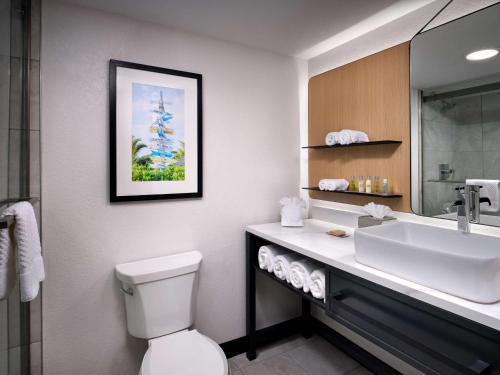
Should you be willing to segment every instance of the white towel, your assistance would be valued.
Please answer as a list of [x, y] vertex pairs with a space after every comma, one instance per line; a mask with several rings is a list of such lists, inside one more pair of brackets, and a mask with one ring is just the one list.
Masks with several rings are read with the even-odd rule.
[[290, 282], [290, 269], [291, 263], [300, 259], [300, 255], [293, 253], [289, 253], [285, 254], [281, 254], [276, 257], [273, 269], [275, 276], [282, 280], [287, 280], [285, 281]]
[[[13, 237], [11, 236], [12, 231], [2, 230], [0, 236], [0, 257], [9, 259], [8, 263], [13, 257], [13, 251], [17, 256], [17, 264], [20, 281], [20, 293], [22, 302], [27, 302], [35, 299], [38, 294], [40, 282], [44, 280], [45, 274], [40, 241], [36, 219], [33, 208], [28, 202], [19, 202], [4, 210], [3, 215], [13, 215], [15, 218]], [[6, 280], [4, 275], [0, 281]], [[13, 271], [6, 271], [8, 273]]]
[[309, 292], [310, 280], [310, 276], [313, 270], [317, 268], [314, 263], [305, 259], [300, 260], [292, 262], [290, 269], [290, 282], [295, 288], [302, 289], [305, 293]]
[[369, 138], [365, 132], [354, 130], [348, 129], [344, 129], [339, 132], [329, 132], [325, 137], [325, 143], [330, 146], [337, 144], [344, 145], [355, 143], [369, 142]]
[[324, 179], [320, 180], [318, 185], [320, 190], [326, 191], [345, 190], [348, 188], [349, 184], [348, 180], [342, 179]]
[[500, 212], [500, 190], [499, 192], [500, 184], [500, 180], [473, 179], [467, 179], [466, 182], [467, 185], [478, 185], [483, 187], [480, 190], [480, 197], [485, 197], [490, 199], [491, 205], [485, 202], [481, 203], [480, 206], [481, 211], [486, 212]]
[[339, 132], [336, 137], [337, 139], [337, 143], [341, 145], [347, 145], [351, 143], [352, 143], [352, 138], [350, 133], [345, 130], [343, 130]]
[[265, 269], [269, 272], [273, 272], [274, 265], [277, 254], [278, 255], [282, 252], [278, 247], [271, 245], [267, 245], [259, 247], [258, 256], [258, 261], [260, 269]]
[[349, 139], [348, 144], [353, 143], [358, 143], [369, 142], [369, 138], [367, 134], [365, 132], [354, 130], [349, 129], [345, 129], [340, 132], [346, 134], [348, 134], [347, 135]]
[[323, 269], [316, 269], [311, 273], [310, 280], [310, 286], [309, 286], [312, 296], [319, 299], [324, 299], [325, 297], [325, 270]]
[[7, 299], [16, 281], [16, 268], [14, 252], [13, 248], [14, 244], [10, 239], [13, 234], [13, 228], [0, 229], [0, 300]]
[[330, 132], [326, 135], [325, 140], [325, 144], [330, 146], [334, 145], [338, 143], [338, 136], [339, 132]]

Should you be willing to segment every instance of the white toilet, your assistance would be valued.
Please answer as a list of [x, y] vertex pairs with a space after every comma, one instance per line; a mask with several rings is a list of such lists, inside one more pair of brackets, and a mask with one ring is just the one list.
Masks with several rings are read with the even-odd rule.
[[117, 265], [115, 269], [116, 275], [121, 282], [125, 298], [128, 331], [132, 336], [149, 339], [149, 347], [143, 359], [139, 375], [164, 375], [168, 374], [183, 375], [229, 375], [227, 360], [222, 350], [214, 341], [195, 330], [187, 330], [193, 324], [196, 277], [202, 258], [201, 252], [193, 251], [184, 253]]

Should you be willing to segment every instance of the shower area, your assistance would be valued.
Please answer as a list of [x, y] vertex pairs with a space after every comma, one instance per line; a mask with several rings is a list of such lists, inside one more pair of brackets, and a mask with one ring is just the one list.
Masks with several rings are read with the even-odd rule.
[[[40, 82], [40, 0], [0, 0], [0, 212], [10, 205], [20, 201], [28, 201], [33, 204], [40, 227]], [[42, 349], [41, 345], [42, 329], [41, 294], [34, 300], [28, 303], [20, 302], [18, 282], [5, 300], [0, 300], [0, 375], [41, 374]], [[0, 219], [1, 230], [6, 230], [7, 222]]]
[[423, 98], [421, 108], [422, 164], [422, 189], [423, 213], [427, 216], [444, 215], [457, 210], [450, 204], [457, 199], [456, 187], [464, 185], [466, 179], [500, 179], [500, 83], [484, 85]]

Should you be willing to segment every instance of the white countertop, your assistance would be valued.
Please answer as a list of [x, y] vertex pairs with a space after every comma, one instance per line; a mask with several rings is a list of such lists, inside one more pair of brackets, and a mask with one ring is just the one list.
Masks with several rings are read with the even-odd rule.
[[[251, 233], [277, 244], [321, 262], [345, 271], [380, 285], [422, 301], [471, 320], [500, 331], [500, 302], [493, 304], [482, 304], [473, 302], [438, 291], [400, 278], [357, 263], [354, 258], [355, 253], [353, 236], [354, 228], [315, 219], [307, 219], [304, 227], [296, 228], [283, 227], [278, 223], [273, 223], [247, 226], [246, 230]], [[344, 229], [350, 236], [346, 238], [336, 238], [325, 233], [332, 228]]]

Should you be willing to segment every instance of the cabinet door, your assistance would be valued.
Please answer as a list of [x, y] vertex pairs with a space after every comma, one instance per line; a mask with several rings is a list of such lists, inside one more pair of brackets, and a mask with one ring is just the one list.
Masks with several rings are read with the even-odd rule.
[[481, 325], [378, 285], [340, 270], [331, 268], [329, 272], [329, 287], [327, 303], [327, 314], [339, 322], [405, 361], [426, 374], [500, 374], [500, 333]]

